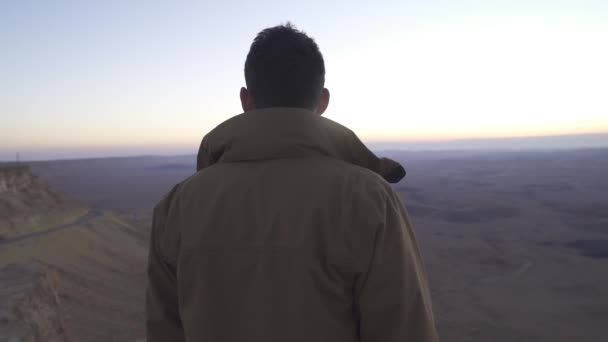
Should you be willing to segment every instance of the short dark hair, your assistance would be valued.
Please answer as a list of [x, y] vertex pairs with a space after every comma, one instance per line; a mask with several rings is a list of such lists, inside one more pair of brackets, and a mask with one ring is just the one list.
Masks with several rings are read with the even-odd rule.
[[253, 41], [245, 62], [245, 76], [247, 88], [253, 97], [255, 108], [280, 107], [293, 107], [313, 109], [318, 105], [325, 80], [325, 69], [323, 57], [315, 41], [303, 32], [297, 29], [291, 23], [268, 28], [260, 32]]

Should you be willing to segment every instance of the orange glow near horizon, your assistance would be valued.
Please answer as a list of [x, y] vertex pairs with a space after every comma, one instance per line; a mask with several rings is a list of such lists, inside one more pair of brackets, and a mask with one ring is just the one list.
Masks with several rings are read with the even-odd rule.
[[[10, 87], [0, 87], [0, 154], [9, 156], [20, 150], [135, 148], [196, 149], [202, 137], [221, 122], [240, 112], [239, 89], [243, 84], [243, 63], [251, 40], [259, 30], [290, 18], [318, 42], [326, 63], [326, 85], [333, 95], [326, 116], [350, 128], [365, 141], [441, 141], [458, 139], [560, 135], [608, 132], [608, 20], [583, 6], [576, 15], [565, 9], [558, 11], [548, 2], [534, 14], [534, 9], [520, 3], [511, 10], [491, 6], [475, 15], [454, 7], [452, 11], [419, 5], [403, 4], [392, 7], [349, 5], [352, 17], [342, 16], [344, 30], [329, 30], [337, 21], [335, 13], [309, 13], [296, 6], [290, 10], [272, 7], [273, 15], [253, 19], [236, 32], [212, 30], [201, 17], [211, 12], [200, 4], [188, 10], [178, 9], [161, 30], [151, 23], [164, 16], [164, 10], [151, 6], [145, 10], [125, 4], [125, 10], [94, 13], [83, 3], [66, 12], [50, 8], [21, 8], [22, 21], [0, 32], [0, 37], [19, 42], [0, 66], [0, 73]], [[99, 38], [92, 41], [82, 27], [90, 28]], [[40, 18], [56, 25], [55, 30], [46, 30]], [[224, 19], [235, 15], [231, 9], [225, 8]], [[290, 17], [287, 13], [302, 13], [301, 17]], [[69, 11], [80, 15], [63, 18]]]

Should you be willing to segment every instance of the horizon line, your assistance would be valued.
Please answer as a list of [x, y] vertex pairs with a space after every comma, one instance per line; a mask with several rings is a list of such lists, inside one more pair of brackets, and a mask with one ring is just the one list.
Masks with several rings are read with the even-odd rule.
[[[377, 151], [431, 152], [486, 151], [502, 151], [565, 150], [598, 149], [608, 148], [608, 132], [602, 133], [559, 134], [538, 136], [485, 137], [424, 140], [369, 140], [363, 142], [372, 150]], [[122, 154], [110, 151], [106, 154], [91, 156], [82, 155], [86, 147], [62, 147], [54, 149], [47, 148], [30, 150], [36, 154], [50, 154], [54, 152], [60, 154], [74, 154], [74, 156], [23, 159], [23, 150], [15, 152], [11, 157], [0, 159], [0, 163], [16, 163], [12, 156], [21, 155], [20, 163], [33, 162], [101, 159], [154, 157], [176, 157], [194, 155], [198, 152], [181, 152], [188, 147], [170, 144], [173, 148], [177, 148], [175, 152], [145, 152], [139, 153], [134, 151], [130, 154]], [[149, 149], [152, 145], [124, 145], [124, 149]], [[115, 149], [120, 146], [90, 146], [89, 149]], [[573, 142], [568, 140], [581, 138], [586, 141]], [[482, 142], [484, 145], [475, 145]]]
[[[497, 152], [502, 153], [515, 152], [526, 153], [543, 152], [566, 151], [575, 151], [608, 150], [608, 146], [600, 147], [572, 147], [550, 148], [530, 148], [526, 149], [516, 148], [466, 148], [444, 149], [420, 149], [404, 148], [370, 149], [375, 153], [392, 153], [396, 152], [417, 153], [462, 153], [466, 152], [473, 153], [484, 153]], [[0, 160], [0, 166], [16, 164], [26, 166], [31, 163], [60, 162], [95, 160], [116, 159], [154, 158], [173, 158], [194, 156], [198, 153], [183, 153], [181, 154], [145, 154], [123, 155], [113, 155], [90, 157], [72, 157], [52, 159], [43, 159], [21, 160], [18, 162], [14, 160]]]

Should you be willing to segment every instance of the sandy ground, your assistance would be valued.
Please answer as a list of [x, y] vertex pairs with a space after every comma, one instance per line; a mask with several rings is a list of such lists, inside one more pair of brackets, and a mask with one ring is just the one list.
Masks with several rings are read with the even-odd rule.
[[132, 341], [144, 337], [144, 317], [143, 312], [145, 289], [145, 276], [146, 244], [140, 233], [110, 213], [106, 213], [73, 229], [67, 229], [6, 245], [0, 246], [0, 268], [9, 264], [35, 262], [40, 264], [57, 275], [57, 291], [59, 302], [59, 315], [65, 325], [66, 333], [70, 341]]

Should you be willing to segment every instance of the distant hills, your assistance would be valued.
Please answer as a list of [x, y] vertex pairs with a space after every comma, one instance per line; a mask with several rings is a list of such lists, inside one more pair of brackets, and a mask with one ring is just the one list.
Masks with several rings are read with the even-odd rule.
[[[407, 136], [403, 137], [404, 141], [371, 141], [363, 139], [366, 144], [373, 150], [409, 150], [416, 151], [439, 150], [528, 150], [561, 149], [608, 148], [608, 133], [589, 134], [559, 135], [527, 137], [481, 138], [424, 141], [409, 141]], [[95, 159], [113, 157], [129, 157], [137, 156], [143, 158], [145, 162], [169, 156], [175, 157], [175, 162], [171, 161], [164, 169], [155, 165], [151, 166], [158, 170], [165, 170], [181, 168], [185, 170], [196, 161], [192, 157], [195, 153], [197, 145], [167, 151], [166, 147], [160, 145], [137, 148], [125, 146], [118, 146], [110, 148], [96, 148], [93, 152], [77, 146], [50, 150], [46, 148], [23, 150], [19, 151], [23, 160], [33, 161], [54, 160]], [[0, 161], [11, 162], [15, 160], [15, 150], [4, 150], [0, 148]], [[185, 158], [189, 160], [182, 163]]]
[[490, 138], [460, 139], [437, 141], [387, 142], [368, 143], [372, 149], [379, 150], [532, 150], [555, 149], [608, 148], [608, 133], [600, 133], [596, 134], [557, 135], [549, 136], [523, 137]]
[[168, 163], [170, 164], [165, 164], [157, 166], [145, 168], [148, 170], [190, 170], [194, 171], [196, 167], [194, 163], [188, 164], [190, 163], [182, 163], [184, 164], [176, 163]]

